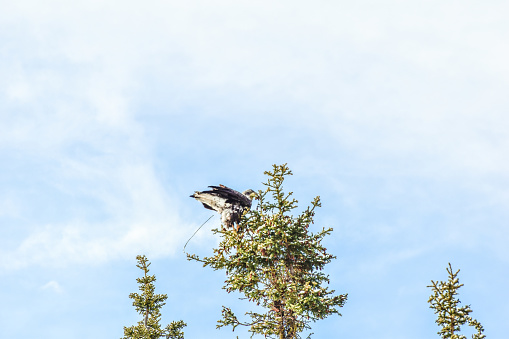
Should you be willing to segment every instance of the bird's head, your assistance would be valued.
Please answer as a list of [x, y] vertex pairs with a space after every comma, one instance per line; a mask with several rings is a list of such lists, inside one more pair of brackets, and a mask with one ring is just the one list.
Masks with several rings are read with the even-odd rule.
[[251, 200], [256, 197], [256, 192], [255, 192], [251, 189], [247, 189], [249, 190], [246, 190], [242, 193], [246, 196]]

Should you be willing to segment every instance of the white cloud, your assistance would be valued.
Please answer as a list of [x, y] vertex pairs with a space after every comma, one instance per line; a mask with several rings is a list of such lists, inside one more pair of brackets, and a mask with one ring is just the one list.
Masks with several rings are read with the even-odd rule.
[[[101, 221], [89, 220], [91, 216], [75, 213], [74, 220], [64, 221], [58, 224], [38, 225], [36, 220], [32, 221], [31, 232], [16, 248], [8, 252], [3, 251], [2, 255], [9, 258], [2, 266], [8, 270], [32, 265], [51, 266], [60, 266], [72, 263], [97, 264], [111, 260], [135, 256], [140, 253], [146, 253], [154, 256], [171, 255], [182, 246], [184, 239], [194, 227], [180, 220], [179, 206], [160, 185], [149, 166], [142, 165], [119, 164], [113, 168], [82, 168], [81, 172], [74, 170], [72, 174], [81, 173], [85, 178], [83, 182], [68, 182], [60, 189], [64, 190], [75, 189], [74, 194], [89, 196], [98, 201], [106, 216]], [[58, 174], [70, 175], [68, 170]]]
[[[233, 88], [249, 93], [251, 103], [282, 101], [290, 107], [306, 107], [305, 112], [291, 112], [290, 126], [305, 126], [331, 138], [334, 143], [356, 155], [361, 171], [404, 171], [425, 176], [480, 177], [494, 174], [505, 177], [509, 167], [509, 143], [506, 93], [509, 77], [507, 39], [508, 26], [503, 15], [508, 6], [466, 2], [455, 6], [436, 1], [421, 5], [395, 2], [379, 4], [368, 1], [344, 3], [318, 2], [311, 6], [300, 2], [175, 2], [155, 1], [150, 3], [103, 1], [46, 2], [17, 1], [6, 4], [1, 23], [5, 52], [0, 59], [2, 103], [9, 109], [0, 115], [0, 150], [15, 150], [27, 158], [39, 158], [51, 167], [49, 180], [63, 192], [90, 197], [101, 205], [108, 217], [97, 224], [78, 215], [73, 219], [36, 227], [12, 254], [20, 266], [38, 263], [105, 260], [149, 248], [158, 253], [170, 253], [180, 238], [179, 200], [163, 190], [153, 168], [154, 158], [143, 124], [138, 121], [146, 112], [135, 112], [134, 104], [142, 87], [173, 85], [188, 94], [208, 89], [226, 93]], [[477, 186], [503, 198], [507, 195], [478, 179]], [[185, 94], [172, 99], [178, 107], [190, 104]], [[221, 115], [241, 120], [237, 112], [221, 110]], [[331, 177], [336, 167], [329, 167]]]
[[59, 294], [63, 292], [64, 291], [62, 287], [57, 281], [53, 280], [52, 280], [41, 286], [42, 291], [43, 290], [50, 290], [54, 292]]

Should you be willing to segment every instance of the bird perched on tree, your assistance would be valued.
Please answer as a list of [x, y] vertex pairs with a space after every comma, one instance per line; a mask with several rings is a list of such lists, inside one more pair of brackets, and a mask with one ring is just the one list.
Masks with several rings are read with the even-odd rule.
[[234, 225], [239, 223], [244, 210], [250, 208], [252, 203], [252, 199], [256, 193], [253, 190], [249, 189], [241, 193], [222, 185], [217, 186], [208, 186], [213, 190], [203, 191], [201, 192], [197, 191], [192, 195], [190, 197], [194, 198], [203, 204], [205, 208], [216, 211], [221, 215], [221, 221], [224, 226], [229, 227], [233, 227]]

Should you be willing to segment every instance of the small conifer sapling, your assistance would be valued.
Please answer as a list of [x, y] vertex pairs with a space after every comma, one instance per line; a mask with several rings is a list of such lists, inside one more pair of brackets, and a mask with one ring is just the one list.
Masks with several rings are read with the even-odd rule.
[[143, 271], [144, 275], [140, 278], [136, 278], [141, 293], [130, 293], [129, 298], [133, 299], [133, 305], [142, 318], [136, 326], [124, 327], [124, 337], [121, 339], [157, 339], [161, 338], [170, 339], [184, 339], [183, 327], [188, 326], [182, 320], [178, 321], [173, 321], [163, 329], [160, 324], [161, 316], [160, 310], [165, 304], [167, 298], [167, 294], [155, 294], [155, 287], [154, 283], [156, 280], [155, 275], [148, 275], [150, 263], [146, 256], [139, 254], [136, 258], [138, 262], [137, 267]]
[[457, 297], [459, 288], [464, 285], [459, 283], [458, 274], [460, 270], [453, 272], [450, 262], [447, 270], [449, 277], [448, 281], [431, 281], [432, 285], [426, 286], [431, 288], [433, 293], [428, 300], [430, 306], [438, 316], [436, 322], [441, 328], [438, 333], [442, 339], [466, 339], [466, 336], [459, 333], [463, 325], [467, 324], [475, 328], [478, 332], [472, 335], [472, 339], [483, 339], [486, 337], [483, 333], [484, 329], [480, 323], [469, 315], [472, 311], [469, 304], [462, 307], [459, 306], [460, 301]]

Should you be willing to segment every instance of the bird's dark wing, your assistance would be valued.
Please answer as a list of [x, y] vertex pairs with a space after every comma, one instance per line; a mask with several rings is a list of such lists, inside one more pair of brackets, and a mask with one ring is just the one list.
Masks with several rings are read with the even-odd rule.
[[248, 197], [241, 193], [235, 190], [229, 188], [223, 185], [219, 186], [208, 186], [213, 189], [202, 193], [208, 193], [219, 196], [225, 199], [228, 203], [239, 204], [246, 207], [251, 207], [251, 201]]
[[202, 203], [205, 208], [211, 210], [215, 211], [215, 209], [208, 205], [204, 203]]

